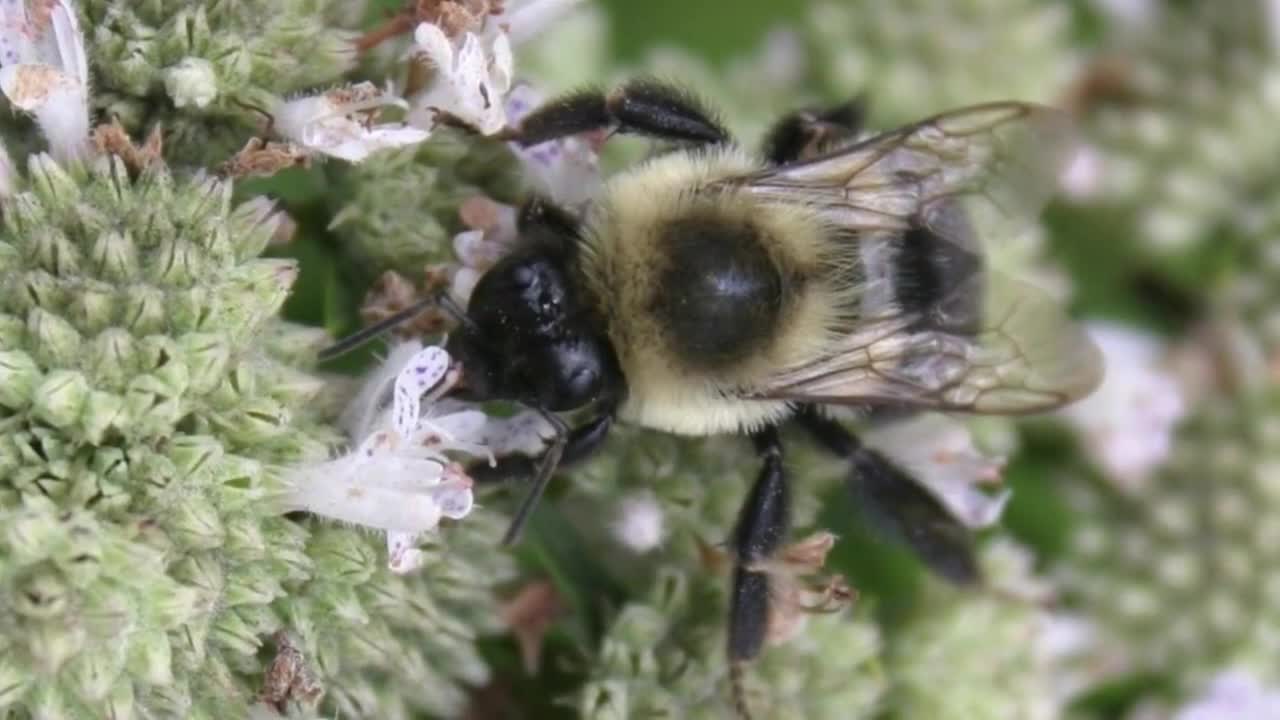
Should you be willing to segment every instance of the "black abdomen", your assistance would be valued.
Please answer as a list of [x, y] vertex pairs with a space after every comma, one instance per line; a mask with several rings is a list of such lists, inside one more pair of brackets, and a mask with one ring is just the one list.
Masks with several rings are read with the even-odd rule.
[[692, 366], [704, 369], [720, 368], [732, 364], [768, 343], [773, 334], [781, 310], [784, 287], [781, 274], [764, 246], [759, 231], [745, 222], [729, 222], [716, 218], [686, 218], [670, 222], [661, 232], [661, 256], [665, 265], [659, 272], [652, 309], [673, 350]]

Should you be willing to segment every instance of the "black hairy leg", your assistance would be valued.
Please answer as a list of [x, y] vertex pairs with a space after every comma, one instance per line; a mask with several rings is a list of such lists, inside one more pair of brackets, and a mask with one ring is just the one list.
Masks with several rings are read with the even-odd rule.
[[759, 654], [766, 636], [769, 611], [769, 580], [766, 572], [756, 569], [759, 564], [770, 559], [781, 546], [789, 527], [790, 497], [783, 461], [782, 445], [776, 427], [770, 427], [751, 436], [762, 462], [762, 466], [755, 482], [739, 513], [731, 540], [734, 564], [728, 645], [730, 662], [747, 662]]
[[707, 108], [687, 90], [650, 78], [639, 78], [627, 82], [608, 94], [595, 89], [573, 92], [549, 101], [525, 116], [518, 126], [503, 133], [498, 137], [527, 146], [594, 130], [609, 130], [624, 134], [635, 134], [666, 141], [700, 144], [723, 144], [731, 141], [731, 136]]
[[734, 566], [731, 590], [727, 648], [735, 707], [740, 718], [750, 718], [741, 677], [744, 664], [754, 659], [760, 654], [768, 632], [771, 595], [770, 576], [758, 565], [770, 559], [780, 548], [789, 528], [790, 516], [790, 494], [783, 462], [782, 444], [776, 427], [771, 426], [750, 436], [763, 463], [756, 480], [739, 513], [731, 539]]
[[794, 419], [821, 447], [852, 464], [847, 483], [856, 503], [876, 529], [903, 542], [934, 572], [957, 584], [970, 584], [978, 581], [979, 575], [970, 533], [931, 493], [919, 485], [909, 474], [876, 451], [862, 445], [858, 438], [839, 422], [821, 415], [811, 405], [800, 408]]
[[779, 165], [794, 162], [816, 156], [856, 137], [863, 127], [867, 103], [862, 95], [845, 102], [825, 109], [807, 108], [791, 112], [779, 118], [765, 136], [762, 149], [763, 156], [772, 164]]

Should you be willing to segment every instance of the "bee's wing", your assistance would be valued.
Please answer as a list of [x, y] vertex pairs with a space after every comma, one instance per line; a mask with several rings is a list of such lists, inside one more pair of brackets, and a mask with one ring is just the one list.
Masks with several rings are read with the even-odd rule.
[[1101, 356], [1084, 331], [1041, 291], [1000, 274], [991, 267], [992, 256], [1037, 215], [1052, 194], [1073, 144], [1070, 123], [1065, 114], [1049, 108], [1017, 103], [995, 103], [953, 111], [869, 139], [825, 156], [722, 181], [725, 185], [768, 201], [801, 204], [814, 210], [852, 244], [903, 242], [932, 235], [983, 261], [980, 266], [924, 308], [909, 311], [890, 303], [859, 319], [821, 355], [783, 369], [748, 394], [753, 397], [814, 400], [829, 403], [872, 403], [984, 413], [1013, 414], [1051, 409], [1089, 393], [1101, 379]]
[[993, 414], [1017, 414], [1050, 410], [1089, 394], [1101, 381], [1102, 357], [1085, 332], [1065, 316], [1058, 305], [1035, 287], [989, 272], [980, 288], [958, 289], [985, 293], [985, 303], [980, 327], [950, 328], [932, 323], [921, 313], [890, 313], [860, 322], [857, 330], [841, 337], [821, 356], [783, 369], [748, 394], [756, 398], [795, 399], [835, 404], [864, 403]]

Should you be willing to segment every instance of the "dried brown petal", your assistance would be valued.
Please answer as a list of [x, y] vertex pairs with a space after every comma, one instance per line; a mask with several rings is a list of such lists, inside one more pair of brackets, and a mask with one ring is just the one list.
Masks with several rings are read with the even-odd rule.
[[282, 713], [286, 712], [288, 705], [292, 702], [308, 708], [316, 707], [325, 691], [307, 664], [303, 654], [286, 631], [280, 630], [273, 637], [277, 650], [264, 675], [263, 687], [258, 698]]
[[290, 143], [268, 142], [256, 137], [250, 139], [239, 152], [219, 168], [219, 174], [225, 177], [236, 179], [257, 176], [270, 176], [282, 170], [299, 166], [309, 166], [310, 157], [303, 149]]
[[504, 622], [512, 631], [520, 647], [526, 672], [532, 675], [537, 673], [543, 639], [550, 626], [566, 609], [563, 600], [551, 582], [541, 580], [528, 583], [509, 601], [501, 608], [501, 615]]
[[163, 135], [159, 126], [154, 127], [141, 147], [137, 147], [117, 118], [113, 118], [111, 123], [98, 125], [92, 132], [92, 140], [99, 153], [119, 156], [131, 172], [136, 173], [162, 161], [163, 151]]

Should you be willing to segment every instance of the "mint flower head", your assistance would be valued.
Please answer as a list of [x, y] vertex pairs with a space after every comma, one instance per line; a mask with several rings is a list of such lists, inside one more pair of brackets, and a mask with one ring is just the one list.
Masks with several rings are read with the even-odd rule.
[[[333, 85], [356, 65], [356, 33], [334, 21], [360, 22], [345, 6], [363, 3], [256, 0], [231, 2], [125, 3], [102, 0], [79, 0], [81, 17], [90, 32], [85, 50], [94, 74], [93, 109], [105, 119], [117, 118], [131, 135], [140, 136], [159, 126], [167, 134], [166, 153], [170, 161], [208, 166], [226, 161], [262, 126], [263, 112], [285, 98]], [[27, 0], [29, 6], [46, 0]]]

